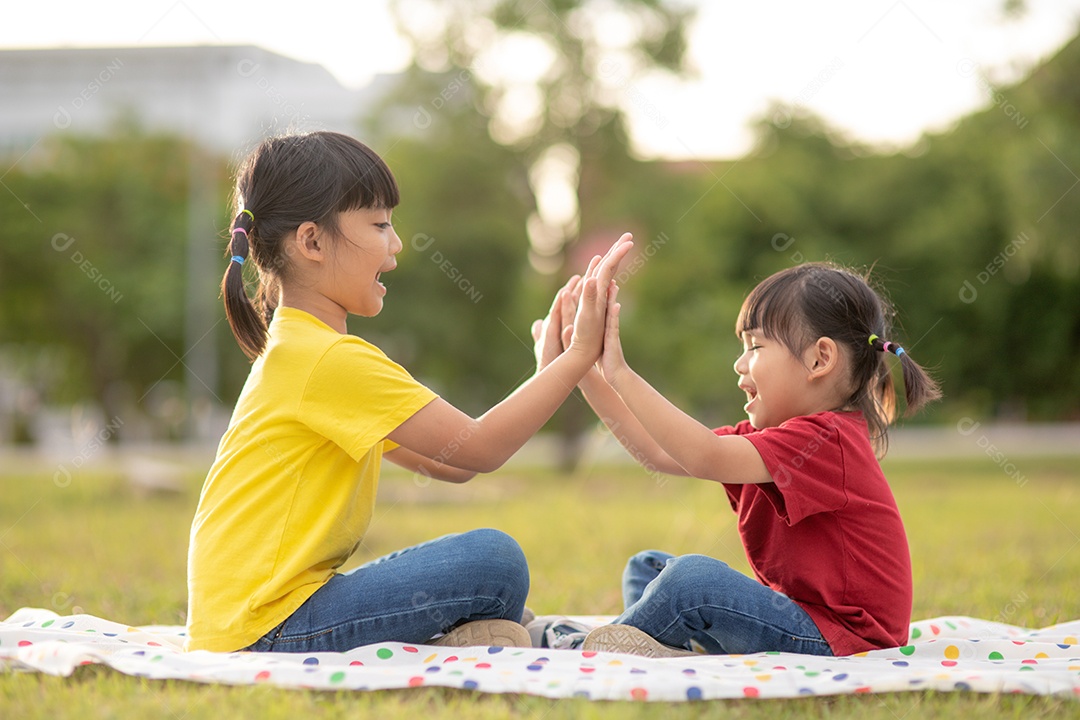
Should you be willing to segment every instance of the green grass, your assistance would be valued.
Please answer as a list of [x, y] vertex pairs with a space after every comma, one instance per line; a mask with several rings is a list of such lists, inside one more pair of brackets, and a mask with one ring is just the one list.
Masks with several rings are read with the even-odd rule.
[[[539, 613], [617, 613], [620, 609], [619, 578], [626, 556], [645, 548], [707, 553], [747, 572], [733, 517], [721, 488], [709, 482], [670, 478], [659, 483], [635, 468], [590, 467], [570, 478], [546, 471], [507, 471], [460, 486], [418, 487], [408, 475], [385, 474], [373, 522], [355, 563], [443, 534], [483, 526], [502, 528], [518, 539], [529, 558], [533, 581], [529, 604]], [[1028, 482], [1020, 486], [989, 459], [885, 462], [907, 526], [915, 573], [914, 616], [971, 615], [1036, 628], [1080, 617], [1080, 478], [1071, 459], [1024, 459], [1014, 462]], [[994, 718], [1080, 714], [1077, 702], [1050, 698], [944, 693], [874, 695], [775, 701], [721, 701], [679, 705], [553, 701], [535, 697], [488, 695], [440, 689], [362, 693], [299, 691], [149, 681], [90, 666], [65, 679], [32, 674], [0, 674], [0, 714], [6, 717], [45, 718], [100, 716], [121, 718], [278, 717], [479, 718], [736, 717], [908, 718], [972, 716]], [[185, 572], [187, 533], [202, 477], [193, 472], [187, 492], [169, 497], [136, 498], [120, 476], [103, 472], [75, 475], [69, 486], [57, 487], [51, 472], [0, 477], [0, 617], [22, 606], [46, 607], [63, 614], [81, 611], [130, 624], [183, 624], [186, 603]]]

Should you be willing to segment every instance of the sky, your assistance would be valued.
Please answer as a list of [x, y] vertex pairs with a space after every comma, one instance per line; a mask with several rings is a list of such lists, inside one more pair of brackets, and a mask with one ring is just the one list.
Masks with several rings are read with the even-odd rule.
[[[1022, 14], [1008, 16], [1004, 0], [767, 0], [738, 3], [702, 0], [689, 40], [689, 62], [694, 77], [680, 81], [659, 74], [622, 80], [621, 104], [628, 113], [635, 153], [643, 157], [718, 159], [740, 157], [752, 147], [751, 121], [768, 116], [782, 125], [789, 117], [771, 110], [778, 103], [817, 114], [851, 139], [888, 148], [912, 144], [924, 132], [944, 131], [962, 115], [991, 104], [991, 83], [1013, 82], [1061, 46], [1080, 29], [1080, 0], [1026, 0]], [[305, 61], [321, 63], [347, 87], [359, 88], [378, 74], [401, 71], [410, 61], [409, 45], [397, 34], [385, 0], [311, 0], [289, 5], [233, 3], [216, 0], [97, 0], [54, 0], [16, 3], [8, 0], [0, 30], [0, 48], [210, 44], [252, 44]]]

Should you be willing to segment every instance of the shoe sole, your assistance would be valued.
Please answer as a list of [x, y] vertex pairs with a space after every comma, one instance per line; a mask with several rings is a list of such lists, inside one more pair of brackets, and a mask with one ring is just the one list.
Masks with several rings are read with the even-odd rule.
[[509, 620], [496, 619], [469, 622], [455, 628], [429, 644], [440, 646], [465, 647], [479, 646], [492, 647], [532, 647], [531, 639], [527, 630], [520, 624]]
[[693, 656], [694, 652], [664, 645], [637, 628], [626, 625], [607, 625], [595, 629], [589, 633], [580, 649], [586, 651], [623, 653], [653, 658], [684, 657]]

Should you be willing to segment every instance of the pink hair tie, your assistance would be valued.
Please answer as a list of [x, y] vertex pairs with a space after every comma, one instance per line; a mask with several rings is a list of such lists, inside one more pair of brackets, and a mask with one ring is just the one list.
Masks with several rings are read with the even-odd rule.
[[243, 233], [247, 238], [248, 234], [247, 232], [244, 228], [240, 227], [235, 227], [232, 232], [235, 234], [236, 233]]

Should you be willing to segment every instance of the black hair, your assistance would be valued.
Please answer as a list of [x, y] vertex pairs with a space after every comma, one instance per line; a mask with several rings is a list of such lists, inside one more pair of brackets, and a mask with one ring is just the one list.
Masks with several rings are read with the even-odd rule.
[[277, 306], [280, 284], [290, 270], [284, 240], [304, 222], [313, 221], [332, 236], [339, 236], [338, 218], [340, 213], [358, 209], [393, 209], [400, 201], [397, 183], [384, 161], [366, 145], [346, 135], [328, 131], [266, 138], [245, 160], [238, 171], [235, 198], [237, 213], [232, 228], [228, 257], [251, 258], [258, 274], [258, 287], [253, 301], [246, 291], [241, 262], [230, 261], [222, 281], [222, 291], [227, 316], [234, 335], [246, 355], [253, 360], [265, 350], [269, 323]]
[[[819, 337], [827, 337], [848, 350], [851, 361], [851, 394], [844, 405], [861, 411], [867, 421], [873, 445], [879, 458], [884, 456], [888, 446], [887, 429], [896, 416], [896, 393], [886, 357], [886, 341], [898, 347], [891, 334], [894, 309], [869, 283], [867, 277], [830, 263], [805, 263], [776, 273], [759, 283], [744, 301], [736, 323], [736, 334], [741, 338], [744, 331], [758, 330], [766, 337], [779, 341], [798, 357]], [[942, 396], [938, 383], [905, 351], [898, 355], [902, 370], [906, 404], [905, 415], [910, 415]]]

